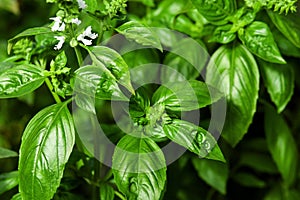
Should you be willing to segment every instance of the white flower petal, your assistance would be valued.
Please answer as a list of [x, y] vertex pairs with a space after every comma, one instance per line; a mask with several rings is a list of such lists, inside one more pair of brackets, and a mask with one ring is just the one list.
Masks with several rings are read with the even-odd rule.
[[53, 22], [57, 22], [61, 23], [62, 21], [61, 22], [61, 17], [53, 17], [51, 18], [48, 19], [55, 21]]
[[62, 23], [58, 30], [56, 31], [64, 31], [65, 29], [65, 23]]
[[71, 23], [78, 25], [82, 24], [81, 23], [81, 20], [80, 20], [77, 18], [73, 18], [71, 21]]
[[61, 17], [53, 17], [49, 19], [54, 21], [53, 27], [52, 25], [51, 29], [53, 32], [58, 31], [64, 31], [65, 29], [65, 24], [66, 23], [62, 22]]
[[85, 1], [83, 0], [77, 0], [79, 8], [81, 9], [85, 9], [87, 6]]
[[63, 36], [54, 36], [59, 42], [55, 45], [54, 50], [60, 50], [62, 47], [65, 41], [65, 37]]
[[86, 39], [86, 37], [92, 39], [96, 39], [98, 36], [98, 34], [92, 33], [92, 27], [90, 26], [88, 26], [83, 33], [78, 36], [77, 39], [77, 40], [82, 42], [83, 44], [88, 45], [92, 45], [92, 40]]

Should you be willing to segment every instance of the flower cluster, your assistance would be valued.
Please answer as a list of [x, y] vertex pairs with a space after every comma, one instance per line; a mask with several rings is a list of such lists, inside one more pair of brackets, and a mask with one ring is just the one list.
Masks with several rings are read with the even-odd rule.
[[[60, 14], [59, 16], [50, 18], [53, 22], [51, 26], [51, 30], [54, 32], [64, 32], [67, 26], [67, 24], [73, 24], [77, 25], [77, 26], [81, 24], [81, 20], [79, 18], [75, 17], [70, 20], [64, 20], [64, 16], [63, 18]], [[88, 26], [82, 33], [78, 35], [76, 39], [77, 39], [78, 42], [82, 42], [85, 45], [92, 45], [92, 40], [96, 39], [98, 36], [98, 34], [94, 33], [92, 33], [92, 27], [90, 26]], [[58, 36], [54, 36], [58, 41], [59, 42], [55, 45], [54, 50], [60, 50], [65, 42], [66, 40], [66, 36], [64, 35], [60, 35]], [[83, 0], [77, 0], [78, 5], [79, 9], [86, 9], [87, 7], [87, 5], [85, 1]], [[75, 37], [74, 39], [71, 40], [75, 40]]]
[[297, 0], [254, 0], [244, 0], [247, 6], [252, 8], [265, 6], [266, 7], [269, 9], [273, 9], [276, 13], [278, 10], [280, 14], [284, 12], [287, 14], [291, 11], [292, 12], [296, 12], [296, 6]]
[[125, 9], [127, 5], [127, 0], [111, 0], [109, 3], [105, 1], [104, 0], [104, 4], [106, 4], [106, 8], [107, 14], [111, 17], [117, 16], [117, 14], [118, 12], [125, 13]]

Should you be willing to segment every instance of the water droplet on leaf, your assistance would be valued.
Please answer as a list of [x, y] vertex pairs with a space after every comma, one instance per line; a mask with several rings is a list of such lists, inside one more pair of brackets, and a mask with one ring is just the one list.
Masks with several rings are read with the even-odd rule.
[[196, 138], [198, 142], [199, 144], [200, 142], [200, 144], [204, 142], [206, 138], [205, 139], [205, 135], [201, 132], [198, 132], [196, 136]]

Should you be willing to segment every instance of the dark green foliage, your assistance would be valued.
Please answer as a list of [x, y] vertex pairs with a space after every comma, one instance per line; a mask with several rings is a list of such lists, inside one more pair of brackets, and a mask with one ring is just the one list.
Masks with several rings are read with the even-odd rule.
[[295, 8], [300, 5], [296, 0], [189, 0], [154, 0], [63, 0], [29, 1], [1, 0], [0, 5], [1, 28], [0, 51], [0, 199], [26, 200], [91, 199], [111, 200], [116, 199], [143, 200], [178, 199], [233, 200], [238, 199], [295, 200], [300, 198], [299, 157], [300, 106], [299, 85], [297, 78], [299, 74], [300, 40], [299, 11]]

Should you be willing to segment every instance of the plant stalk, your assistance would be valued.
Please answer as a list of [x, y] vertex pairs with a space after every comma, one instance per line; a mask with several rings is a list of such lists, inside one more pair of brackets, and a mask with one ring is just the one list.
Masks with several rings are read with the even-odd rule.
[[54, 92], [53, 91], [53, 87], [50, 80], [48, 79], [50, 78], [46, 78], [45, 82], [51, 93], [53, 97], [56, 102], [57, 103], [61, 103], [62, 102], [59, 96]]

